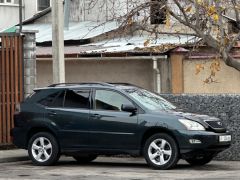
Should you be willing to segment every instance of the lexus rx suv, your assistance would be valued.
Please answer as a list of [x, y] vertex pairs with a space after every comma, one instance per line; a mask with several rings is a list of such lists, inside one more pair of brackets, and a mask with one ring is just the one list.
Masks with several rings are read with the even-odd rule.
[[187, 113], [180, 110], [159, 95], [133, 85], [122, 83], [115, 84], [109, 83], [95, 82], [97, 83], [85, 83], [57, 84], [49, 86], [45, 88], [35, 89], [33, 94], [20, 104], [14, 119], [15, 126], [11, 131], [13, 142], [17, 147], [26, 149], [33, 164], [46, 166], [55, 164], [61, 155], [71, 156], [80, 163], [87, 163], [94, 160], [100, 155], [107, 155], [128, 154], [134, 156], [143, 156], [149, 166], [155, 169], [166, 169], [173, 168], [177, 163], [179, 159], [184, 159], [192, 165], [203, 165], [208, 163], [220, 152], [228, 148], [231, 143], [231, 135], [219, 119], [205, 115]]

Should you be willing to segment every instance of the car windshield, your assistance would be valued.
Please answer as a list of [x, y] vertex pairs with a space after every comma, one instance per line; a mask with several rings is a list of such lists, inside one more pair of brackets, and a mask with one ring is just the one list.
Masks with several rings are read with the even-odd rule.
[[137, 88], [133, 89], [125, 89], [125, 93], [126, 91], [133, 99], [137, 101], [141, 104], [146, 108], [150, 110], [169, 110], [176, 109], [176, 107], [172, 104], [160, 96], [158, 95], [143, 89]]

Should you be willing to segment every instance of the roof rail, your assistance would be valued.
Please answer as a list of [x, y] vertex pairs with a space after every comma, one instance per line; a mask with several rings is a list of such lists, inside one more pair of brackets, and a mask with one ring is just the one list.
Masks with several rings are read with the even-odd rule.
[[112, 82], [108, 82], [108, 84], [117, 85], [130, 86], [132, 86], [139, 87], [139, 86], [129, 83], [116, 82], [110, 83]]
[[47, 87], [60, 87], [63, 86], [61, 87], [69, 86], [84, 85], [95, 85], [110, 86], [114, 86], [112, 84], [103, 82], [85, 82], [81, 83], [59, 83], [50, 85]]

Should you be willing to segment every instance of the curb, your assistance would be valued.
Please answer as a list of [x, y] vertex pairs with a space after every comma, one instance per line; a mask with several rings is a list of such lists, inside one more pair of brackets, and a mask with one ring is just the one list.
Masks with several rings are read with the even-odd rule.
[[25, 156], [21, 156], [23, 157], [19, 157], [7, 158], [0, 158], [0, 163], [9, 163], [13, 162], [28, 161], [29, 159], [29, 158]]

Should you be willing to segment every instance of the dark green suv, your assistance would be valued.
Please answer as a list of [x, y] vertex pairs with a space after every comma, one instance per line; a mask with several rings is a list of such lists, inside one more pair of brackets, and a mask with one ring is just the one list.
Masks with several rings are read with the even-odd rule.
[[180, 158], [184, 159], [192, 165], [203, 165], [211, 161], [215, 155], [229, 147], [231, 143], [231, 136], [219, 119], [203, 115], [193, 114], [182, 112], [173, 105], [158, 95], [141, 88], [129, 84], [95, 83], [81, 83], [77, 84], [57, 84], [41, 89], [36, 89], [34, 93], [21, 104], [18, 110], [15, 114], [15, 128], [11, 131], [14, 144], [20, 148], [28, 149], [29, 156], [34, 164], [39, 165], [51, 165], [57, 162], [61, 155], [73, 156], [78, 161], [82, 163], [86, 163], [94, 160], [99, 155], [129, 154], [133, 156], [144, 156], [148, 164], [155, 169], [168, 169], [174, 167]]

